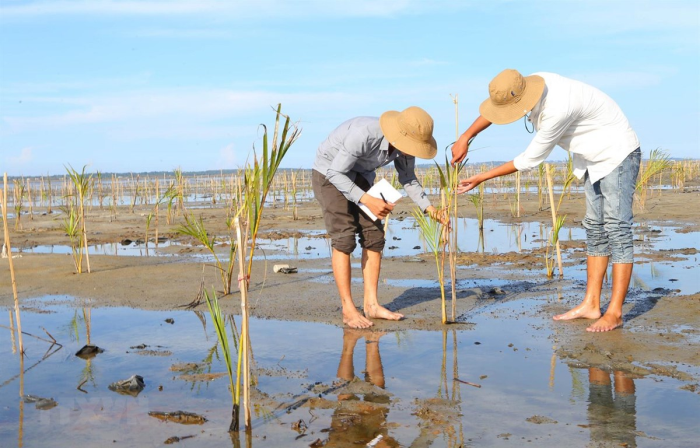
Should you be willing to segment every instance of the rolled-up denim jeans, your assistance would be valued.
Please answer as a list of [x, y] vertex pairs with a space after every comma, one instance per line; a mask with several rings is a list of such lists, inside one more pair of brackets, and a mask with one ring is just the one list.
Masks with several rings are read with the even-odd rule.
[[588, 172], [586, 172], [584, 186], [587, 208], [583, 223], [587, 236], [587, 256], [612, 256], [612, 263], [633, 263], [633, 234], [632, 230], [633, 216], [633, 200], [642, 152], [638, 148], [632, 152], [610, 173], [595, 183], [591, 183]]

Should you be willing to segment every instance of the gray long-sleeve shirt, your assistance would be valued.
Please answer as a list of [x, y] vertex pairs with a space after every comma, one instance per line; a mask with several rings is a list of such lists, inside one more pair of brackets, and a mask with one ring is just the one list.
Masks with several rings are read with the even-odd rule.
[[398, 174], [399, 181], [403, 186], [408, 196], [424, 211], [431, 204], [415, 173], [415, 157], [394, 151], [389, 156], [389, 142], [385, 139], [380, 127], [379, 118], [373, 117], [358, 117], [346, 121], [336, 128], [318, 148], [313, 168], [322, 174], [349, 200], [357, 204], [365, 192], [355, 184], [356, 175], [362, 175], [372, 186], [376, 176], [375, 169], [393, 162]]

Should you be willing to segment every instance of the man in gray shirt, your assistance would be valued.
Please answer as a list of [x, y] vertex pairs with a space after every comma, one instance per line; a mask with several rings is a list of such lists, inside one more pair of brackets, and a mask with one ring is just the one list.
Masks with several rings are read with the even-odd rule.
[[[370, 117], [359, 117], [348, 120], [335, 129], [319, 147], [313, 167], [312, 182], [315, 196], [322, 207], [326, 229], [332, 241], [332, 266], [342, 305], [343, 322], [353, 328], [367, 328], [373, 325], [370, 318], [397, 320], [404, 318], [402, 314], [391, 311], [378, 304], [377, 293], [382, 251], [385, 243], [383, 226], [380, 220], [386, 217], [394, 208], [394, 204], [365, 193], [373, 185], [376, 175], [375, 170], [393, 161], [401, 184], [410, 198], [426, 213], [434, 219], [444, 219], [431, 204], [415, 175], [415, 158], [432, 159], [437, 151], [436, 141], [432, 136], [433, 120], [427, 112], [417, 107], [410, 107], [402, 112], [392, 111], [385, 112], [380, 118]], [[350, 256], [356, 246], [357, 235], [362, 249], [362, 266], [364, 285], [364, 316], [355, 307], [351, 292], [351, 267]], [[364, 214], [359, 207], [360, 202], [380, 219], [374, 221]]]

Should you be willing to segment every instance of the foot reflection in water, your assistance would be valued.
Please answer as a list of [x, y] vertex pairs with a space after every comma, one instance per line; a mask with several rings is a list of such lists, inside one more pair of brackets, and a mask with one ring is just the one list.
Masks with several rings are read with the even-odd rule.
[[613, 442], [621, 446], [636, 447], [636, 402], [634, 381], [623, 371], [613, 371], [614, 387], [609, 373], [598, 368], [590, 367], [589, 372], [589, 396], [588, 415], [591, 441], [596, 444]]
[[[364, 446], [381, 434], [382, 438], [374, 447], [399, 447], [398, 442], [387, 434], [387, 415], [389, 411], [390, 395], [384, 391], [385, 381], [379, 348], [379, 340], [386, 333], [367, 330], [345, 329], [343, 336], [343, 346], [337, 376], [350, 382], [338, 395], [339, 404], [332, 416], [328, 440], [323, 446], [330, 447]], [[354, 351], [358, 341], [364, 337], [366, 354], [365, 369], [365, 382], [356, 380], [354, 366]]]

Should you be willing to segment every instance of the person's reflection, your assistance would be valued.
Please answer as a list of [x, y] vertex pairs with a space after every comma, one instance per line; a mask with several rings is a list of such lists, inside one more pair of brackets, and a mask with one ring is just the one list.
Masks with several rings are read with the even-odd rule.
[[[332, 417], [328, 441], [324, 446], [329, 447], [358, 446], [366, 444], [382, 434], [382, 438], [374, 447], [399, 447], [398, 441], [387, 435], [386, 418], [388, 411], [387, 405], [390, 401], [388, 394], [377, 393], [376, 389], [360, 382], [353, 382], [355, 378], [354, 361], [354, 351], [358, 340], [364, 337], [365, 341], [366, 361], [365, 382], [382, 389], [385, 385], [385, 381], [379, 348], [379, 340], [386, 333], [367, 330], [361, 330], [346, 328], [343, 334], [343, 346], [337, 374], [339, 378], [349, 381], [346, 393], [338, 394], [339, 403]], [[363, 395], [362, 402], [357, 395]]]
[[621, 371], [613, 371], [614, 387], [611, 381], [610, 373], [591, 366], [589, 370], [589, 394], [588, 417], [590, 425], [590, 433], [591, 441], [595, 443], [612, 442], [629, 447], [636, 447], [636, 408], [635, 385], [633, 379]]

